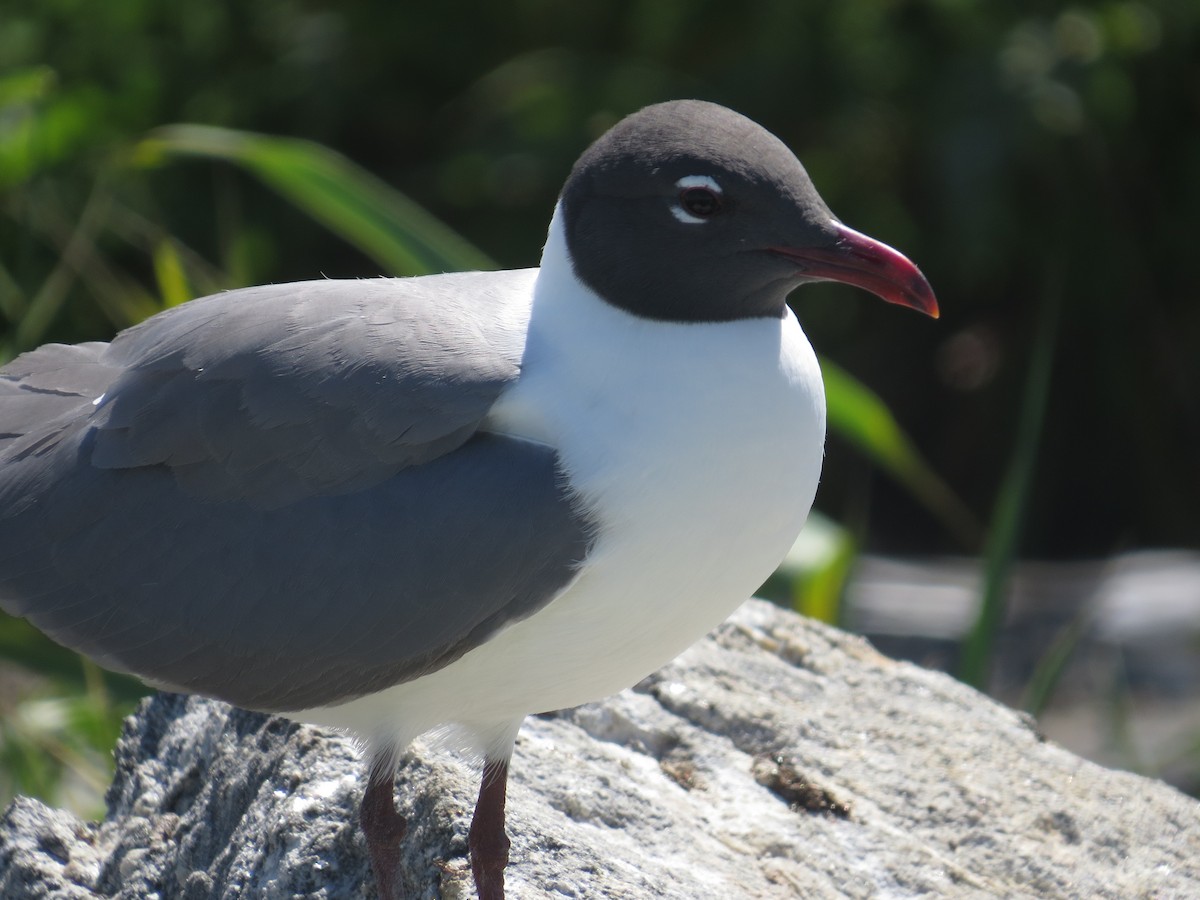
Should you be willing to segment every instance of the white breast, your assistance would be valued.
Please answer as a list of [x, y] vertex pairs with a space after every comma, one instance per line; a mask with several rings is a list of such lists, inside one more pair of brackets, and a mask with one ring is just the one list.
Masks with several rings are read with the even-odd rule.
[[[541, 711], [572, 706], [619, 691], [654, 671], [718, 624], [762, 583], [797, 537], [811, 506], [819, 477], [825, 430], [824, 395], [816, 359], [794, 316], [705, 324], [664, 323], [638, 319], [603, 302], [573, 278], [556, 214], [539, 276], [521, 380], [495, 406], [486, 428], [556, 446], [568, 479], [598, 528], [593, 551], [576, 581], [547, 607], [435, 673], [374, 696], [362, 724], [374, 728], [384, 710], [399, 730], [410, 733], [416, 722], [427, 728], [452, 716], [459, 723], [484, 726]], [[344, 708], [335, 723], [355, 726], [358, 716]]]

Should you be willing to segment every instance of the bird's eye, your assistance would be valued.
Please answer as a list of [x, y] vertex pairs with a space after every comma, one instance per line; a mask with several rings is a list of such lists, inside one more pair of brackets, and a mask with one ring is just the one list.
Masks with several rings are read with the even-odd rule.
[[720, 196], [708, 187], [692, 186], [683, 189], [678, 196], [682, 209], [691, 215], [705, 220], [720, 211], [722, 205]]
[[679, 179], [674, 183], [677, 190], [677, 202], [671, 205], [671, 212], [678, 221], [688, 225], [702, 224], [721, 211], [724, 203], [722, 187], [709, 175], [690, 175]]

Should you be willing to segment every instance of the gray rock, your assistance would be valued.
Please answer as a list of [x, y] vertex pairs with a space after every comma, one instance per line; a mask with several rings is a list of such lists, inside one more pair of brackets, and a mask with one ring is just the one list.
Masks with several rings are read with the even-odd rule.
[[[1142, 550], [1099, 560], [1015, 562], [1008, 582], [1004, 620], [996, 635], [995, 657], [987, 687], [989, 694], [1013, 705], [1025, 702], [1025, 691], [1039, 666], [1066, 648], [1067, 656], [1038, 722], [1043, 733], [1077, 753], [1107, 766], [1132, 767], [1200, 796], [1200, 754], [1184, 752], [1200, 739], [1200, 552], [1189, 550]], [[963, 640], [974, 624], [982, 591], [983, 561], [974, 558], [890, 559], [866, 555], [857, 560], [844, 597], [843, 614], [850, 630], [865, 635], [887, 655], [949, 670], [957, 669]]]
[[[1030, 721], [938, 673], [885, 659], [863, 641], [754, 600], [717, 632], [640, 685], [604, 703], [528, 720], [517, 745], [511, 773], [508, 828], [514, 842], [507, 884], [512, 898], [1045, 897], [1200, 897], [1200, 804], [1157, 781], [1103, 769], [1040, 739]], [[24, 797], [11, 805], [0, 822], [0, 896], [7, 898], [354, 898], [375, 896], [356, 817], [363, 768], [354, 742], [335, 734], [241, 711], [208, 700], [164, 694], [149, 700], [129, 722], [120, 743], [106, 821], [89, 824]], [[412, 898], [470, 897], [465, 836], [477, 785], [476, 766], [419, 745], [400, 771], [398, 805], [411, 821], [406, 863]]]

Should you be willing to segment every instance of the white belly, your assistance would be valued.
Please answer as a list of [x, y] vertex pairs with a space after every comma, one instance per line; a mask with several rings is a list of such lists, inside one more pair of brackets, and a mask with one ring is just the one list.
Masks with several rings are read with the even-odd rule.
[[555, 285], [544, 269], [537, 290], [555, 290], [556, 306], [547, 310], [536, 301], [522, 378], [495, 407], [486, 428], [556, 446], [570, 482], [597, 528], [594, 548], [577, 579], [552, 603], [435, 673], [341, 706], [300, 715], [309, 720], [353, 728], [366, 736], [392, 733], [401, 742], [448, 720], [480, 731], [536, 712], [573, 706], [623, 690], [661, 666], [722, 621], [766, 579], [796, 538], [809, 512], [819, 477], [825, 430], [824, 394], [814, 354], [794, 317], [688, 325], [634, 320], [573, 285]]
[[[661, 666], [720, 623], [771, 574], [802, 528], [816, 491], [824, 443], [824, 400], [814, 357], [794, 317], [781, 322], [756, 321], [714, 326], [657, 326], [688, 329], [671, 345], [672, 353], [635, 372], [613, 359], [605, 396], [623, 398], [610, 407], [594, 395], [585, 425], [578, 420], [554, 439], [570, 478], [599, 525], [596, 543], [583, 572], [569, 590], [531, 619], [515, 625], [477, 651], [480, 677], [505, 657], [529, 660], [480, 712], [535, 700], [529, 712], [573, 706], [625, 689]], [[729, 329], [742, 332], [731, 347]], [[708, 360], [698, 371], [689, 361]]]

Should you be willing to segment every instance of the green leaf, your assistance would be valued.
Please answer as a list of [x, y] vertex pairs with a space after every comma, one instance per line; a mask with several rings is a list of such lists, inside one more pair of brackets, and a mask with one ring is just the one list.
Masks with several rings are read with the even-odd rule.
[[37, 795], [54, 805], [64, 805], [80, 816], [95, 817], [104, 810], [103, 798], [113, 772], [112, 747], [120, 733], [122, 719], [133, 710], [133, 702], [95, 704], [95, 696], [61, 688], [37, 696], [26, 697], [6, 712], [0, 723], [0, 803], [6, 804], [18, 793]]
[[[1022, 400], [1018, 430], [1012, 457], [993, 510], [984, 555], [983, 592], [978, 616], [963, 645], [959, 675], [964, 682], [982, 690], [987, 684], [996, 640], [1003, 626], [1007, 607], [1007, 587], [1022, 532], [1043, 430], [1051, 380], [1061, 304], [1063, 275], [1059, 266], [1047, 280], [1047, 300], [1043, 305], [1031, 362]], [[1048, 692], [1053, 684], [1048, 683], [1037, 690]], [[1053, 680], [1053, 670], [1047, 670], [1046, 677]]]
[[170, 156], [198, 156], [223, 160], [245, 168], [335, 233], [369, 255], [392, 274], [401, 275], [494, 268], [494, 263], [483, 253], [413, 201], [333, 150], [305, 140], [273, 137], [215, 127], [183, 124], [159, 128], [137, 145], [134, 160], [147, 166]]
[[12, 70], [0, 76], [0, 109], [16, 105], [24, 105], [33, 103], [49, 96], [57, 82], [57, 75], [50, 66], [38, 65]]
[[813, 512], [799, 537], [772, 576], [757, 595], [791, 607], [803, 615], [834, 625], [838, 624], [841, 617], [843, 592], [858, 551], [857, 543], [850, 532], [819, 513]]
[[1020, 706], [1035, 717], [1040, 717], [1048, 705], [1072, 656], [1079, 647], [1092, 623], [1095, 613], [1095, 606], [1088, 606], [1061, 628], [1047, 650], [1038, 661], [1031, 676], [1023, 688]]
[[80, 657], [73, 652], [51, 641], [26, 620], [0, 613], [0, 659], [16, 663], [40, 675], [59, 678], [81, 678]]
[[981, 540], [981, 526], [967, 507], [924, 459], [879, 397], [845, 371], [827, 359], [822, 359], [821, 364], [827, 399], [829, 427], [855, 446], [879, 467], [890, 474], [936, 516], [965, 547], [974, 549]]
[[171, 239], [165, 239], [158, 242], [154, 249], [153, 258], [155, 276], [164, 308], [176, 306], [191, 299], [193, 295], [177, 248]]

